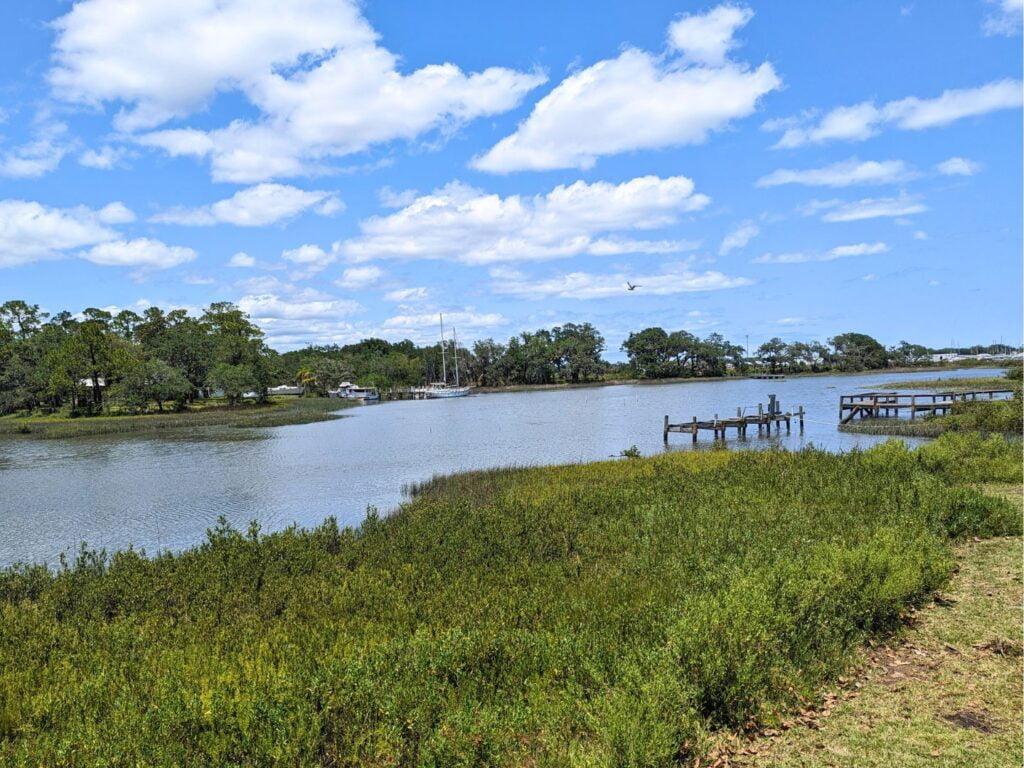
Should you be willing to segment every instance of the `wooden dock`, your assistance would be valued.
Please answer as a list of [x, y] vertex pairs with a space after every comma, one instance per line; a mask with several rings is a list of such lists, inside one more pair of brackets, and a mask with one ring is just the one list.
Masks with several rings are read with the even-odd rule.
[[748, 377], [752, 379], [769, 380], [783, 380], [786, 378], [785, 374], [771, 373], [756, 373], [758, 374], [753, 374]]
[[743, 407], [737, 407], [736, 417], [719, 418], [717, 413], [713, 419], [701, 420], [694, 416], [690, 422], [671, 423], [668, 415], [664, 416], [663, 439], [667, 444], [669, 433], [691, 434], [693, 443], [698, 441], [699, 432], [703, 430], [712, 432], [715, 440], [720, 439], [725, 440], [727, 429], [735, 429], [737, 438], [745, 438], [749, 427], [753, 425], [757, 427], [759, 435], [771, 433], [773, 424], [777, 433], [784, 423], [787, 434], [790, 433], [792, 418], [797, 418], [800, 431], [803, 432], [805, 411], [801, 405], [796, 413], [788, 412], [783, 413], [774, 395], [769, 395], [769, 402], [767, 408], [762, 404], [758, 404], [756, 414], [744, 414]]
[[957, 402], [966, 402], [980, 399], [1002, 399], [1006, 396], [1013, 396], [1013, 389], [996, 389], [955, 392], [909, 394], [894, 392], [871, 392], [840, 396], [839, 413], [840, 424], [847, 424], [855, 418], [899, 417], [903, 413], [909, 413], [910, 419], [915, 419], [918, 413], [944, 414], [950, 412]]

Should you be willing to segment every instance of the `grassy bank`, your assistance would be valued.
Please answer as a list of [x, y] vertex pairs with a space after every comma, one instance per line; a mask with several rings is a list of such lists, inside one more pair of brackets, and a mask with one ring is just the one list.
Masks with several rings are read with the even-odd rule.
[[229, 408], [226, 404], [209, 405], [176, 413], [136, 415], [110, 415], [74, 418], [63, 416], [0, 416], [0, 439], [7, 437], [42, 438], [63, 438], [100, 435], [176, 431], [215, 426], [246, 428], [260, 428], [309, 423], [337, 418], [333, 413], [353, 404], [349, 401], [327, 398], [308, 398], [282, 397], [265, 404], [251, 403]]
[[[827, 709], [814, 712], [784, 728], [733, 745], [730, 763], [737, 766], [793, 768], [900, 768], [935, 767], [1016, 768], [1024, 762], [1021, 734], [1022, 702], [1021, 677], [1024, 672], [1021, 653], [1022, 539], [1017, 537], [964, 542], [954, 549], [958, 571], [940, 597], [915, 616], [912, 627], [886, 646], [867, 649], [859, 658], [860, 673], [829, 697]], [[1017, 503], [1021, 499], [1019, 486], [1015, 491]]]
[[339, 531], [331, 521], [314, 531], [243, 535], [221, 526], [197, 550], [147, 560], [129, 551], [109, 560], [87, 553], [57, 574], [40, 567], [9, 570], [0, 574], [0, 763], [12, 765], [527, 765], [658, 766], [690, 761], [707, 750], [713, 732], [775, 721], [818, 697], [821, 686], [844, 672], [863, 641], [886, 637], [953, 572], [952, 539], [1020, 533], [1020, 517], [1013, 505], [972, 487], [980, 479], [1020, 483], [1019, 444], [951, 434], [912, 453], [899, 442], [844, 456], [815, 452], [681, 453], [587, 465], [484, 472], [439, 479], [418, 489], [416, 499], [385, 520], [372, 515], [358, 531]]
[[[1003, 389], [1010, 388], [1011, 382], [1004, 376], [997, 377], [979, 377], [975, 378], [963, 377], [955, 377], [888, 382], [883, 385], [885, 390], [918, 390], [930, 392], [961, 392]], [[876, 389], [876, 385], [866, 386], [860, 388]]]

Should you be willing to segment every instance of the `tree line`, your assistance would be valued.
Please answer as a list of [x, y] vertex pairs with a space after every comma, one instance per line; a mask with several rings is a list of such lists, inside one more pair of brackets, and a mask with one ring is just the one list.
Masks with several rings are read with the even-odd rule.
[[74, 414], [97, 414], [113, 402], [130, 410], [147, 410], [153, 402], [161, 412], [167, 406], [178, 409], [217, 390], [234, 405], [250, 390], [262, 398], [273, 380], [272, 351], [264, 344], [262, 331], [237, 307], [229, 303], [212, 303], [200, 317], [191, 317], [183, 308], [165, 311], [157, 307], [147, 308], [141, 315], [128, 309], [115, 313], [89, 307], [76, 316], [65, 310], [50, 317], [37, 306], [17, 300], [0, 304], [0, 414], [21, 410], [55, 411], [68, 406]]
[[227, 302], [213, 303], [196, 317], [181, 309], [148, 308], [141, 313], [88, 308], [76, 315], [66, 311], [50, 316], [38, 307], [16, 299], [0, 305], [0, 412], [69, 410], [76, 414], [97, 414], [113, 407], [130, 411], [180, 409], [214, 394], [235, 405], [248, 395], [265, 401], [269, 387], [280, 384], [299, 384], [311, 395], [324, 395], [346, 381], [386, 389], [413, 386], [458, 375], [462, 382], [488, 387], [590, 382], [616, 378], [713, 377], [764, 371], [858, 371], [928, 363], [934, 350], [904, 341], [888, 348], [864, 333], [843, 333], [823, 342], [770, 339], [751, 351], [715, 332], [701, 338], [691, 332], [651, 327], [630, 334], [621, 346], [626, 362], [605, 361], [606, 340], [591, 323], [567, 323], [553, 328], [522, 332], [503, 342], [487, 337], [468, 346], [448, 342], [443, 351], [440, 343], [420, 347], [409, 340], [395, 342], [374, 338], [347, 345], [322, 345], [281, 353], [269, 348], [260, 329], [239, 307]]

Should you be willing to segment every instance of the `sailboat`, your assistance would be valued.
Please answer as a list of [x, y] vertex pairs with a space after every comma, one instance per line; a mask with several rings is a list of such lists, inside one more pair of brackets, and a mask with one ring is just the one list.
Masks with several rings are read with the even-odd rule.
[[455, 384], [449, 384], [447, 378], [447, 371], [446, 344], [443, 325], [443, 316], [439, 314], [443, 381], [430, 383], [419, 391], [424, 397], [431, 399], [462, 397], [468, 395], [471, 387], [461, 385], [459, 367], [457, 338], [453, 327], [453, 341], [454, 345], [453, 352], [455, 375]]

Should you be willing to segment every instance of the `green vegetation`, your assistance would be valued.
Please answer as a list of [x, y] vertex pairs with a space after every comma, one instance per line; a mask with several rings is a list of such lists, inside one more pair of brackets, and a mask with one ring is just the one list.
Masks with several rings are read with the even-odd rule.
[[[953, 403], [952, 414], [932, 415], [912, 421], [895, 418], [862, 420], [840, 426], [840, 430], [858, 433], [912, 437], [935, 437], [947, 432], [970, 432], [1021, 435], [1024, 430], [1024, 413], [1022, 409], [1021, 366], [1013, 366], [1008, 369], [1004, 377], [975, 380], [967, 379], [950, 379], [945, 382], [963, 382], [963, 385], [939, 387], [944, 379], [918, 382], [899, 382], [888, 387], [938, 390], [944, 392], [996, 389], [1014, 389], [1013, 398], [1002, 400], [973, 400]], [[912, 387], [901, 387], [906, 384], [921, 385]]]
[[[828, 713], [818, 711], [787, 729], [743, 743], [733, 756], [732, 765], [783, 768], [960, 768], [1017, 768], [1024, 763], [1021, 734], [1022, 700], [1021, 678], [1024, 671], [1021, 649], [1022, 562], [1024, 554], [1021, 537], [962, 542], [956, 549], [957, 573], [939, 601], [920, 613], [899, 642], [865, 652], [859, 662], [862, 668], [856, 687], [850, 685], [831, 699]], [[1012, 492], [1019, 507], [1022, 489], [1018, 486]]]
[[38, 416], [12, 415], [0, 417], [0, 436], [25, 436], [35, 438], [66, 438], [98, 435], [146, 433], [174, 434], [182, 431], [208, 427], [263, 428], [330, 420], [336, 417], [335, 412], [354, 405], [352, 401], [335, 399], [282, 397], [270, 399], [262, 403], [249, 403], [229, 408], [225, 402], [202, 401], [179, 412], [143, 416], [122, 415], [85, 419], [70, 419], [62, 415]]
[[[1011, 382], [1004, 376], [970, 378], [966, 377], [957, 377], [911, 380], [892, 382], [887, 382], [883, 385], [885, 390], [918, 390], [930, 392], [956, 392], [992, 390], [1010, 388]], [[862, 389], [878, 389], [879, 384], [863, 385]]]
[[160, 413], [166, 404], [178, 411], [220, 389], [231, 406], [240, 403], [245, 392], [253, 391], [257, 399], [266, 401], [266, 390], [272, 376], [271, 363], [274, 354], [264, 345], [262, 331], [242, 312], [230, 303], [212, 303], [199, 318], [190, 317], [185, 310], [164, 311], [150, 306], [141, 316], [127, 309], [116, 314], [89, 307], [78, 318], [65, 311], [50, 318], [36, 306], [20, 301], [9, 301], [0, 306], [0, 415], [16, 412], [86, 416], [149, 412], [151, 402]]
[[331, 520], [316, 530], [243, 535], [221, 524], [193, 551], [147, 559], [132, 550], [111, 557], [84, 551], [74, 564], [53, 573], [40, 565], [0, 571], [0, 763], [7, 765], [534, 765], [653, 766], [674, 764], [705, 752], [715, 731], [778, 721], [844, 671], [863, 641], [887, 636], [951, 574], [954, 538], [1021, 533], [1016, 506], [984, 493], [974, 484], [1020, 472], [1019, 443], [949, 435], [916, 452], [897, 442], [841, 456], [816, 451], [679, 453], [585, 465], [483, 472], [439, 478], [416, 489], [415, 499], [385, 520], [372, 513], [358, 531], [339, 530]]
[[[50, 317], [36, 306], [17, 300], [0, 304], [0, 415], [18, 411], [49, 414], [60, 411], [89, 416], [181, 410], [215, 390], [237, 405], [248, 392], [263, 400], [270, 385], [303, 385], [307, 394], [324, 396], [344, 381], [386, 389], [408, 387], [442, 379], [442, 344], [419, 346], [408, 340], [396, 342], [373, 338], [346, 345], [312, 346], [279, 354], [265, 344], [263, 332], [232, 303], [213, 303], [197, 318], [182, 309], [147, 308], [141, 315], [126, 309], [116, 314], [90, 307], [77, 316], [65, 311]], [[483, 387], [510, 387], [599, 382], [612, 380], [714, 377], [745, 373], [752, 368], [791, 372], [855, 371], [930, 365], [929, 349], [904, 342], [888, 349], [866, 334], [844, 333], [822, 342], [784, 342], [777, 337], [764, 343], [748, 358], [743, 347], [714, 332], [702, 339], [684, 330], [669, 332], [655, 326], [630, 335], [621, 347], [629, 362], [612, 364], [603, 359], [605, 339], [591, 323], [565, 325], [523, 332], [503, 343], [490, 338], [475, 341], [470, 348], [446, 342], [449, 377], [457, 357], [461, 381]], [[977, 347], [963, 352], [1011, 350]]]

